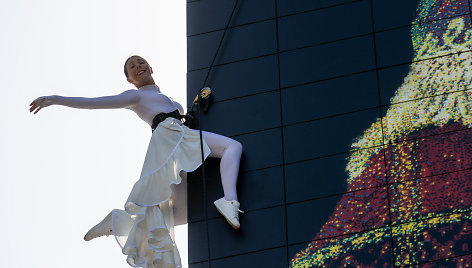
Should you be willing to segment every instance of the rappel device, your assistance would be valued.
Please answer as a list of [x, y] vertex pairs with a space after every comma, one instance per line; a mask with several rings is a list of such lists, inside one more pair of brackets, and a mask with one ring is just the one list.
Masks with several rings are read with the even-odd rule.
[[200, 90], [200, 91], [195, 98], [190, 109], [188, 111], [184, 117], [184, 123], [187, 127], [195, 129], [199, 124], [198, 119], [199, 111], [206, 113], [209, 107], [211, 100], [211, 90], [209, 87], [205, 87]]

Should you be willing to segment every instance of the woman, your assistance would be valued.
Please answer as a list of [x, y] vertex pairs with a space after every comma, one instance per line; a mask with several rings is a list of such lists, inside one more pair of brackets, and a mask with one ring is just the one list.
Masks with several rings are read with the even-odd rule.
[[[172, 192], [171, 185], [181, 183], [179, 172], [184, 171], [192, 171], [201, 165], [201, 151], [199, 133], [184, 126], [180, 120], [183, 109], [181, 105], [161, 93], [152, 76], [153, 70], [141, 56], [131, 56], [125, 62], [124, 71], [128, 81], [135, 86], [138, 90], [127, 90], [118, 95], [93, 98], [65, 97], [56, 95], [39, 97], [30, 104], [30, 111], [35, 114], [43, 108], [53, 105], [60, 105], [82, 109], [99, 109], [126, 108], [131, 110], [152, 127], [153, 132], [144, 163], [140, 178], [135, 184], [125, 205], [125, 210], [114, 210], [88, 232], [84, 238], [87, 241], [100, 236], [113, 234], [122, 248], [124, 254], [128, 255], [128, 263], [133, 266], [154, 267], [180, 267], [180, 258], [169, 231], [173, 226], [172, 208], [170, 200]], [[215, 206], [233, 228], [238, 229], [240, 226], [238, 217], [239, 205], [236, 190], [237, 177], [242, 149], [242, 145], [233, 139], [209, 132], [203, 131], [203, 140], [204, 156], [221, 158], [220, 168], [224, 197], [214, 202]]]

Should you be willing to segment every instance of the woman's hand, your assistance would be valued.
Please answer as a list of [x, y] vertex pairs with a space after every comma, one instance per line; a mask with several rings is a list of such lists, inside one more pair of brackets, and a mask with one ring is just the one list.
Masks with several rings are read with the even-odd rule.
[[55, 104], [54, 99], [55, 101], [55, 96], [43, 96], [39, 97], [30, 103], [30, 112], [33, 112], [33, 110], [35, 115], [40, 110], [45, 107]]

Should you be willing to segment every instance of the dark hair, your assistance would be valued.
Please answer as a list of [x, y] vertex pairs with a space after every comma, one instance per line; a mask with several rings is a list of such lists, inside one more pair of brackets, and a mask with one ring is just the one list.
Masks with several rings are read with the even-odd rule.
[[129, 75], [127, 69], [127, 64], [130, 59], [134, 57], [138, 57], [143, 58], [137, 55], [133, 55], [129, 57], [128, 57], [124, 64], [124, 72], [127, 79]]

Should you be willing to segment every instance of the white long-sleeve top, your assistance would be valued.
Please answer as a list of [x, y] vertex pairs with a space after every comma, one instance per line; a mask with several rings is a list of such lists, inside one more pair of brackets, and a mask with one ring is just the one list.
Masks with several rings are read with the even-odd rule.
[[182, 106], [165, 95], [161, 93], [159, 87], [155, 85], [147, 85], [135, 90], [133, 89], [125, 91], [118, 95], [98, 97], [94, 98], [56, 96], [57, 100], [57, 104], [75, 108], [88, 109], [101, 109], [124, 108], [132, 110], [143, 120], [151, 126], [153, 118], [159, 113], [167, 113], [178, 109], [182, 115], [184, 112]]

